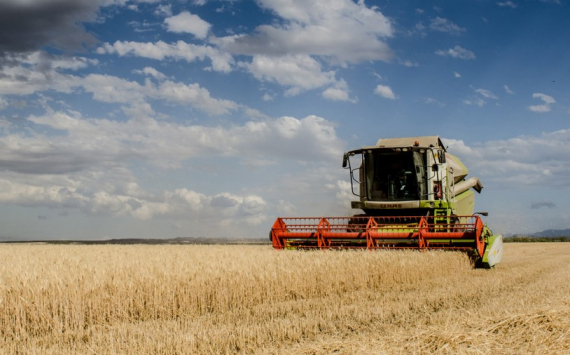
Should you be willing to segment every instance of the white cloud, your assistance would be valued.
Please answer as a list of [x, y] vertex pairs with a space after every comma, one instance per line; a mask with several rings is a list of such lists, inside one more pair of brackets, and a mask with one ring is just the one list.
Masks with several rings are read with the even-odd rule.
[[425, 101], [426, 104], [433, 104], [442, 108], [446, 106], [446, 104], [439, 101], [433, 98], [429, 98], [428, 96]]
[[347, 90], [337, 87], [330, 87], [323, 92], [322, 95], [325, 98], [334, 101], [350, 101], [349, 94]]
[[407, 67], [418, 67], [419, 65], [418, 63], [410, 61], [411, 60], [400, 60], [399, 63], [400, 64]]
[[70, 112], [66, 113], [62, 112], [51, 112], [47, 115], [41, 116], [33, 116], [33, 115], [28, 118], [29, 121], [39, 125], [49, 126], [50, 127], [59, 130], [74, 130], [78, 128], [81, 123], [81, 116], [76, 112]]
[[164, 80], [168, 77], [162, 73], [151, 67], [146, 67], [142, 70], [133, 70], [133, 73], [138, 74], [151, 76], [160, 81]]
[[[154, 43], [124, 42], [118, 41], [113, 44], [104, 44], [96, 51], [101, 54], [112, 53], [122, 56], [132, 55], [160, 60], [167, 58], [191, 62], [208, 58], [212, 61], [212, 70], [227, 72], [232, 71], [233, 59], [230, 53], [252, 55], [251, 63], [241, 63], [257, 80], [274, 82], [287, 88], [285, 96], [294, 96], [304, 91], [324, 87], [323, 98], [355, 102], [355, 98], [350, 98], [346, 83], [341, 80], [337, 81], [334, 72], [323, 70], [321, 64], [316, 57], [327, 61], [331, 64], [341, 64], [366, 60], [389, 60], [393, 53], [381, 39], [392, 36], [391, 22], [375, 7], [368, 8], [363, 3], [355, 3], [348, 0], [320, 1], [306, 2], [298, 0], [273, 1], [262, 0], [258, 5], [271, 11], [286, 22], [281, 25], [263, 25], [258, 27], [253, 35], [242, 34], [220, 38], [210, 38], [211, 42], [219, 46], [222, 50], [209, 46], [202, 46], [190, 44], [180, 41], [170, 44], [160, 41]], [[164, 20], [170, 31], [183, 32], [190, 32], [203, 39], [208, 35], [209, 25], [188, 12], [184, 12], [178, 15]], [[408, 62], [403, 65], [415, 65]]]
[[334, 101], [348, 101], [356, 104], [357, 100], [356, 98], [350, 98], [348, 86], [344, 80], [341, 80], [333, 86], [326, 89], [321, 95], [325, 98]]
[[376, 94], [387, 99], [395, 100], [397, 98], [396, 97], [392, 90], [389, 86], [381, 85], [379, 85], [375, 88], [374, 93]]
[[155, 15], [160, 16], [168, 16], [168, 17], [172, 16], [172, 5], [170, 4], [166, 4], [168, 5], [159, 5], [156, 9], [154, 13]]
[[506, 93], [511, 95], [516, 93], [510, 89], [507, 85], [504, 85], [504, 88]]
[[510, 0], [505, 1], [497, 2], [497, 5], [501, 7], [509, 7], [514, 9], [518, 7], [518, 4]]
[[410, 30], [410, 34], [414, 34], [416, 29], [420, 33], [422, 37], [424, 37], [428, 34], [425, 33], [426, 27], [423, 23], [420, 22], [415, 25], [415, 30], [411, 31]]
[[9, 105], [8, 101], [1, 96], [0, 97], [0, 111], [6, 109]]
[[450, 21], [447, 19], [439, 17], [435, 17], [437, 18], [431, 20], [429, 28], [434, 31], [443, 32], [456, 35], [460, 34], [466, 31], [465, 28], [463, 28]]
[[40, 61], [34, 52], [22, 58], [12, 58], [14, 61], [19, 60], [23, 65], [7, 66], [0, 67], [0, 94], [4, 94], [27, 95], [39, 91], [51, 90], [59, 92], [70, 93], [77, 84], [78, 77], [70, 74], [63, 74], [56, 71], [57, 68], [66, 69], [78, 69], [91, 61], [73, 60], [67, 61], [63, 59], [54, 60], [51, 56], [38, 56], [44, 58]]
[[106, 75], [90, 74], [81, 81], [81, 86], [88, 92], [92, 93], [94, 98], [99, 101], [111, 103], [120, 103], [137, 105], [143, 102], [148, 98], [165, 100], [171, 103], [176, 103], [180, 105], [190, 105], [198, 109], [211, 115], [222, 115], [238, 109], [239, 106], [234, 101], [212, 98], [208, 90], [195, 83], [187, 85], [182, 83], [167, 80], [160, 83], [157, 86], [147, 80], [144, 85], [116, 77]]
[[461, 74], [457, 72], [454, 72], [454, 77], [457, 78], [461, 78]]
[[337, 206], [341, 209], [345, 209], [350, 205], [350, 201], [355, 200], [356, 196], [352, 192], [352, 187], [349, 181], [342, 180], [338, 180], [327, 184], [324, 186], [329, 190], [334, 192], [335, 194]]
[[294, 96], [306, 90], [309, 90], [336, 83], [335, 74], [333, 71], [323, 72], [319, 62], [307, 55], [300, 55], [276, 57], [271, 57], [258, 55], [253, 57], [252, 62], [244, 65], [257, 80], [275, 82], [281, 85], [290, 87], [286, 94], [290, 96]]
[[279, 200], [278, 202], [277, 209], [278, 214], [282, 216], [291, 216], [298, 215], [297, 208], [295, 205], [288, 201], [283, 200]]
[[483, 99], [488, 99], [497, 100], [500, 98], [492, 92], [488, 90], [480, 88], [478, 89], [472, 89], [478, 94], [482, 96], [483, 98], [477, 96], [473, 96], [469, 98], [462, 100], [463, 104], [468, 105], [472, 105], [476, 106], [481, 107], [485, 106], [487, 102]]
[[531, 97], [536, 98], [542, 100], [544, 103], [540, 105], [533, 105], [528, 107], [531, 111], [539, 113], [543, 113], [550, 112], [551, 110], [551, 105], [555, 103], [556, 103], [555, 99], [552, 97], [548, 95], [540, 93], [534, 93]]
[[113, 76], [107, 75], [91, 74], [80, 80], [77, 84], [81, 86], [86, 91], [93, 94], [94, 99], [104, 102], [111, 103], [125, 103], [142, 102], [148, 94], [155, 90], [149, 81], [142, 85], [134, 81], [130, 81]]
[[7, 119], [0, 117], [0, 133], [6, 134], [10, 132], [9, 131], [12, 125]]
[[551, 110], [550, 106], [545, 104], [541, 105], [535, 105], [529, 106], [529, 110], [534, 111], [532, 112], [543, 113], [550, 112]]
[[199, 39], [204, 39], [206, 38], [211, 27], [209, 23], [203, 20], [198, 16], [185, 11], [175, 16], [171, 17], [165, 19], [164, 22], [167, 26], [168, 31], [176, 33], [191, 33]]
[[189, 104], [209, 114], [216, 115], [228, 114], [231, 111], [238, 109], [238, 105], [234, 102], [229, 100], [217, 99], [211, 97], [209, 91], [203, 88], [198, 83], [188, 85], [170, 81], [166, 81], [161, 83], [157, 89], [153, 91], [151, 95], [154, 97], [177, 103], [181, 105], [185, 105]]
[[486, 106], [485, 105], [486, 103], [487, 102], [482, 99], [477, 97], [470, 99], [466, 99], [462, 101], [464, 104], [469, 105], [474, 105], [480, 107]]
[[193, 62], [197, 60], [203, 60], [207, 58], [211, 60], [213, 70], [227, 73], [232, 70], [232, 65], [234, 61], [232, 56], [213, 47], [190, 44], [183, 41], [177, 41], [176, 43], [170, 44], [160, 41], [155, 43], [147, 42], [128, 42], [116, 41], [113, 45], [106, 43], [97, 49], [98, 54], [117, 54], [121, 56], [131, 55], [158, 60], [163, 60], [166, 58], [171, 58], [175, 60], [184, 60], [188, 62]]
[[491, 181], [496, 185], [514, 188], [531, 185], [557, 187], [570, 187], [570, 183], [567, 177], [570, 173], [570, 147], [567, 143], [570, 138], [570, 130], [560, 130], [533, 136], [522, 136], [505, 140], [499, 140], [489, 141], [468, 146], [462, 141], [450, 139], [444, 139], [444, 143], [449, 146], [449, 150], [462, 159], [472, 172], [476, 170], [484, 185], [486, 180]]
[[35, 51], [22, 58], [22, 62], [35, 67], [44, 72], [51, 70], [70, 70], [75, 71], [86, 68], [90, 66], [94, 66], [98, 64], [98, 60], [75, 56], [58, 56], [42, 51]]
[[[215, 220], [226, 219], [236, 223], [255, 225], [265, 220], [269, 206], [260, 193], [243, 193], [221, 192], [208, 195], [188, 188], [172, 188], [162, 191], [144, 191], [129, 168], [134, 164], [159, 174], [161, 170], [151, 170], [149, 164], [164, 169], [183, 168], [192, 159], [205, 157], [210, 160], [230, 158], [248, 168], [252, 160], [263, 162], [257, 168], [273, 164], [276, 159], [280, 164], [317, 165], [324, 161], [329, 165], [341, 156], [344, 143], [337, 137], [334, 124], [320, 117], [310, 116], [301, 119], [282, 117], [278, 119], [258, 118], [240, 125], [227, 124], [211, 126], [181, 124], [140, 117], [126, 121], [84, 118], [77, 112], [48, 110], [44, 115], [28, 116], [29, 130], [34, 134], [6, 132], [0, 139], [0, 203], [34, 207], [46, 207], [76, 209], [88, 214], [133, 218], [145, 220], [153, 218]], [[45, 127], [57, 130], [64, 139], [55, 139], [45, 133]]]
[[164, 117], [156, 112], [154, 110], [149, 103], [145, 102], [139, 102], [137, 103], [133, 103], [128, 106], [121, 106], [121, 110], [127, 118], [138, 119], [151, 119], [157, 117]]
[[547, 104], [552, 104], [556, 102], [554, 98], [550, 96], [540, 93], [535, 93], [531, 96], [534, 98], [538, 98], [542, 100]]
[[293, 0], [258, 0], [260, 6], [271, 11], [283, 20], [280, 24], [264, 25], [257, 27], [254, 34], [243, 34], [219, 38], [212, 40], [223, 49], [238, 54], [271, 56], [304, 55], [322, 56], [338, 63], [356, 63], [367, 60], [381, 60], [388, 61], [394, 56], [388, 45], [381, 39], [393, 36], [393, 31], [391, 23], [376, 7], [367, 7], [362, 0], [356, 3], [350, 0], [321, 0], [315, 1]]
[[247, 108], [248, 107], [244, 108], [244, 112], [247, 117], [262, 120], [267, 120], [271, 118], [257, 109]]
[[479, 94], [488, 99], [498, 99], [498, 97], [490, 91], [485, 89], [476, 89], [475, 92], [479, 93]]
[[[133, 163], [144, 167], [150, 164], [170, 169], [183, 167], [189, 159], [196, 157], [212, 160], [229, 157], [249, 167], [252, 158], [263, 162], [262, 169], [277, 158], [282, 166], [288, 162], [312, 161], [311, 169], [324, 161], [330, 166], [342, 153], [343, 143], [336, 135], [333, 123], [313, 115], [300, 119], [289, 117], [251, 121], [241, 125], [222, 125], [211, 127], [170, 123], [149, 119], [135, 119], [124, 122], [102, 119], [87, 119], [75, 112], [48, 112], [42, 116], [29, 116], [30, 130], [38, 130], [32, 135], [16, 133], [0, 137], [0, 203], [32, 207], [44, 207], [78, 210], [86, 214], [149, 220], [159, 218], [178, 220], [196, 220], [197, 225], [212, 225], [229, 222], [235, 228], [239, 225], [254, 226], [266, 221], [269, 209], [277, 207], [266, 202], [263, 192], [244, 193], [222, 192], [207, 195], [199, 191], [183, 187], [156, 191], [145, 191], [137, 182], [138, 178], [128, 170]], [[288, 178], [297, 191], [304, 194], [314, 188], [315, 181], [338, 175], [307, 171]], [[43, 133], [42, 126], [60, 130], [65, 139], [54, 140]], [[283, 204], [290, 212], [295, 208], [290, 199]], [[148, 170], [160, 174], [161, 170]]]
[[143, 22], [135, 21], [134, 20], [129, 22], [128, 21], [128, 25], [133, 28], [133, 29], [136, 33], [140, 33], [151, 32], [156, 31], [159, 24], [153, 22], [149, 22], [146, 20], [141, 21]]
[[[64, 185], [48, 184], [39, 184], [31, 182], [23, 183], [0, 178], [0, 202], [6, 204], [14, 204], [31, 207], [36, 206], [41, 206], [53, 208], [75, 208], [85, 213], [117, 217], [127, 216], [142, 220], [148, 220], [152, 218], [193, 219], [212, 219], [233, 218], [238, 224], [241, 220], [250, 225], [257, 225], [266, 219], [267, 202], [261, 197], [256, 195], [237, 196], [226, 192], [208, 196], [201, 193], [183, 188], [143, 197], [120, 193], [101, 190], [88, 190]], [[81, 187], [81, 181], [74, 181]], [[140, 189], [134, 182], [134, 189]]]
[[[16, 66], [0, 68], [0, 74], [4, 77], [0, 82], [0, 94], [10, 94], [25, 95], [50, 90], [67, 93], [80, 88], [93, 95], [94, 100], [109, 103], [119, 103], [133, 105], [139, 105], [145, 103], [149, 99], [156, 99], [187, 106], [191, 106], [211, 115], [225, 114], [238, 109], [239, 105], [232, 101], [228, 100], [212, 98], [208, 90], [197, 84], [186, 84], [170, 81], [163, 81], [156, 85], [148, 79], [143, 84], [108, 75], [92, 74], [82, 77], [66, 74], [62, 74], [49, 67], [43, 73], [34, 67]], [[142, 72], [158, 78], [162, 78], [161, 73], [151, 68], [145, 68]]]
[[470, 60], [476, 58], [474, 53], [473, 52], [462, 47], [458, 45], [457, 45], [453, 48], [451, 48], [447, 50], [440, 50], [436, 51], [436, 54], [442, 56], [448, 56], [454, 58]]
[[140, 117], [126, 121], [117, 121], [102, 119], [87, 119], [72, 111], [49, 111], [40, 116], [31, 115], [27, 120], [38, 127], [49, 127], [65, 133], [65, 139], [55, 140], [49, 136], [38, 133], [31, 136], [13, 133], [0, 137], [0, 165], [3, 169], [20, 173], [38, 174], [42, 173], [59, 174], [120, 165], [126, 162], [136, 160], [157, 165], [174, 167], [191, 158], [202, 156], [273, 159], [280, 158], [295, 161], [306, 161], [335, 160], [342, 155], [343, 142], [337, 137], [334, 124], [318, 116], [308, 116], [302, 119], [288, 117], [261, 120], [249, 121], [241, 125], [205, 126], [176, 124]]

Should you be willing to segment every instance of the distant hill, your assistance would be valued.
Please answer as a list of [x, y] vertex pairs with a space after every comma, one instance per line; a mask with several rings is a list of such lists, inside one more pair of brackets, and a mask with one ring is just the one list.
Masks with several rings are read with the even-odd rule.
[[558, 230], [552, 229], [548, 229], [550, 230], [546, 230], [532, 234], [529, 236], [536, 237], [570, 237], [570, 229], [562, 229]]
[[570, 229], [551, 229], [531, 234], [524, 234], [504, 236], [504, 242], [521, 242], [525, 243], [534, 242], [570, 242]]
[[242, 245], [244, 244], [251, 245], [270, 244], [269, 239], [237, 239], [215, 238], [185, 238], [163, 239], [134, 239], [130, 238], [120, 239], [98, 240], [29, 240], [7, 241], [0, 241], [4, 243], [35, 243], [39, 242], [49, 244], [85, 244], [89, 245], [106, 244], [150, 244], [154, 245], [163, 244], [203, 244], [210, 245], [214, 244], [235, 245]]

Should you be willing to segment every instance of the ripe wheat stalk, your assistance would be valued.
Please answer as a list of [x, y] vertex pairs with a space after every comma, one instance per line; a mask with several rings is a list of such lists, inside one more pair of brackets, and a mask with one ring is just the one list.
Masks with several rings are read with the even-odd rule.
[[515, 350], [552, 353], [569, 349], [570, 279], [569, 246], [556, 249], [546, 244], [510, 247], [511, 265], [508, 260], [496, 270], [473, 270], [465, 254], [446, 252], [388, 251], [371, 252], [361, 251], [276, 251], [264, 246], [151, 246], [5, 245], [1, 247], [0, 290], [0, 352], [69, 354], [74, 353], [121, 354], [126, 353], [204, 354], [262, 353], [379, 353], [511, 353]]

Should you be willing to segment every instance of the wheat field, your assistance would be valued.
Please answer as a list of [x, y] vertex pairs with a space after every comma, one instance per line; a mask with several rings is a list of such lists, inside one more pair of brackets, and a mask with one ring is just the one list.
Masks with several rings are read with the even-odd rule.
[[449, 252], [385, 251], [274, 251], [270, 246], [132, 245], [72, 245], [0, 244], [0, 353], [13, 354], [401, 354], [570, 354], [570, 243], [506, 244], [503, 262], [494, 270], [473, 270], [465, 254]]

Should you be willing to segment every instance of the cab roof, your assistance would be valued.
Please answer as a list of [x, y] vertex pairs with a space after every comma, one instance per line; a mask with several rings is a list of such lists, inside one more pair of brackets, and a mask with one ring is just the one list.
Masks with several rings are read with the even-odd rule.
[[440, 147], [446, 150], [439, 136], [419, 136], [415, 137], [389, 138], [382, 138], [377, 141], [376, 146], [368, 147], [364, 148], [389, 148], [410, 147], [415, 145], [415, 142], [419, 142], [418, 147]]

